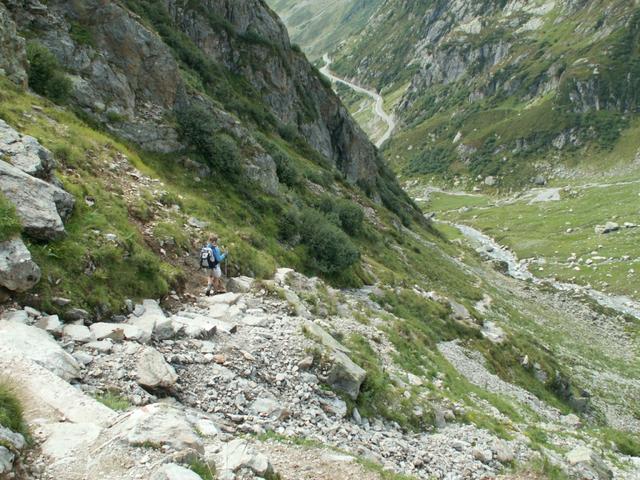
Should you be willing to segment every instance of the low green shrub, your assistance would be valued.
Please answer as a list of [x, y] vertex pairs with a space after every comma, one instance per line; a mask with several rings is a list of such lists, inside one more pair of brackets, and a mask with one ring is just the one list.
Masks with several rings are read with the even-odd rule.
[[272, 156], [276, 165], [278, 179], [281, 183], [290, 187], [297, 186], [300, 182], [300, 173], [291, 158], [282, 152], [275, 152]]
[[216, 169], [214, 175], [221, 175], [227, 178], [237, 179], [242, 170], [242, 155], [236, 142], [230, 135], [220, 132], [220, 126], [211, 111], [200, 105], [192, 105], [177, 111], [178, 132], [181, 139], [191, 146], [194, 152], [198, 154], [203, 161]]
[[42, 95], [46, 96], [56, 103], [63, 103], [68, 99], [72, 86], [71, 82], [65, 75], [59, 63], [55, 57], [45, 46], [38, 42], [30, 42], [27, 46], [27, 56], [29, 63], [29, 85], [33, 90]]
[[115, 411], [124, 411], [128, 409], [131, 405], [128, 399], [116, 393], [109, 392], [99, 394], [94, 397], [97, 401], [103, 404], [109, 408]]
[[360, 258], [360, 253], [349, 237], [334, 225], [330, 223], [326, 216], [319, 212], [312, 209], [304, 209], [301, 216], [302, 240], [308, 251], [313, 267], [323, 273], [331, 275], [342, 271], [358, 262]]
[[202, 478], [202, 480], [214, 480], [216, 472], [215, 466], [211, 466], [204, 461], [198, 458], [194, 458], [189, 462], [188, 467], [194, 472]]

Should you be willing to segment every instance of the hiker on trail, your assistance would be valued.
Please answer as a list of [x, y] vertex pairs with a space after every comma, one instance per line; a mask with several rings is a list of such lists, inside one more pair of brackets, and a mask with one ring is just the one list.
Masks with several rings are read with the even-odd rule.
[[218, 237], [212, 233], [209, 237], [207, 245], [201, 249], [201, 267], [206, 268], [208, 277], [208, 285], [205, 293], [208, 297], [213, 292], [214, 294], [226, 292], [222, 282], [222, 271], [219, 264], [226, 258], [227, 253], [222, 253], [218, 246]]

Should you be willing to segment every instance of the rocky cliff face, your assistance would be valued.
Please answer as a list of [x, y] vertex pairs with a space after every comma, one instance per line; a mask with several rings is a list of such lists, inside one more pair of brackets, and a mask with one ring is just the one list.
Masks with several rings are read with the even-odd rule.
[[16, 34], [16, 26], [4, 5], [0, 2], [0, 75], [6, 75], [17, 83], [26, 86], [26, 57], [24, 40]]
[[[251, 103], [263, 105], [279, 124], [298, 132], [310, 146], [343, 172], [348, 180], [374, 186], [379, 167], [375, 149], [330, 89], [324, 86], [304, 55], [291, 49], [286, 30], [275, 14], [262, 1], [252, 0], [237, 2], [210, 1], [204, 2], [165, 1], [163, 5], [169, 13], [173, 25], [163, 25], [159, 36], [153, 10], [163, 6], [134, 1], [124, 2], [89, 0], [80, 2], [51, 1], [43, 4], [35, 0], [13, 0], [6, 2], [19, 26], [53, 52], [73, 81], [72, 96], [74, 102], [87, 113], [105, 123], [119, 135], [140, 144], [145, 149], [167, 153], [178, 151], [182, 146], [175, 129], [174, 112], [188, 104], [203, 102], [216, 115], [218, 122], [231, 128], [236, 121], [215, 103], [229, 98], [203, 98], [201, 87], [189, 85], [184, 74], [186, 65], [170, 36], [186, 36], [198, 50], [190, 53], [228, 76], [247, 83], [254, 90], [246, 93]], [[251, 137], [250, 129], [239, 132], [256, 154], [250, 156], [248, 168], [268, 191], [274, 192], [275, 164]], [[151, 12], [145, 19], [133, 13], [127, 7]]]
[[[370, 183], [378, 171], [375, 149], [331, 90], [324, 86], [304, 55], [291, 49], [285, 27], [274, 13], [261, 1], [232, 2], [207, 0], [196, 10], [186, 1], [166, 1], [166, 5], [178, 27], [209, 57], [221, 63], [232, 72], [246, 78], [281, 124], [294, 126], [313, 148], [327, 158], [343, 172], [349, 181]], [[215, 22], [205, 12], [216, 15]], [[225, 24], [227, 28], [219, 28], [220, 23]]]

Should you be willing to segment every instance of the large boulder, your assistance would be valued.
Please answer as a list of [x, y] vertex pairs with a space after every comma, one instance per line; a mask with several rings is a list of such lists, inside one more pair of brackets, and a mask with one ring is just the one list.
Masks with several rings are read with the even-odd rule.
[[0, 347], [31, 360], [67, 381], [77, 377], [79, 373], [79, 366], [76, 360], [69, 354], [45, 331], [35, 327], [16, 322], [0, 321]]
[[9, 14], [4, 5], [0, 1], [0, 75], [5, 75], [14, 82], [22, 86], [26, 87], [27, 81], [27, 75], [26, 71], [28, 65], [26, 55], [24, 38], [17, 35], [16, 26]]
[[614, 477], [612, 472], [600, 456], [587, 447], [582, 446], [578, 446], [566, 454], [566, 460], [571, 466], [576, 475], [576, 478], [580, 478], [594, 480], [610, 480]]
[[352, 361], [347, 355], [340, 351], [335, 351], [332, 360], [332, 366], [328, 375], [327, 382], [335, 389], [345, 393], [355, 401], [359, 394], [360, 388], [366, 376], [366, 371]]
[[16, 211], [22, 222], [25, 232], [34, 237], [41, 240], [52, 240], [62, 237], [65, 233], [63, 222], [72, 212], [75, 201], [72, 195], [60, 188], [27, 174], [18, 168], [4, 161], [0, 161], [0, 191], [16, 206]]
[[16, 238], [11, 240], [0, 243], [0, 285], [12, 291], [27, 291], [37, 284], [41, 276], [41, 271], [37, 264], [33, 261], [30, 253], [20, 238]]
[[13, 469], [13, 465], [15, 458], [15, 454], [5, 447], [0, 445], [0, 475], [9, 474]]
[[136, 365], [136, 373], [138, 378], [138, 382], [141, 386], [153, 389], [160, 388], [172, 388], [178, 380], [178, 376], [172, 366], [167, 363], [161, 353], [151, 347], [144, 347], [141, 352]]
[[5, 122], [0, 119], [0, 156], [8, 160], [10, 164], [28, 174], [35, 177], [45, 180], [49, 179], [52, 171], [55, 166], [55, 161], [51, 152], [45, 148], [34, 138], [30, 136], [20, 134]]
[[366, 371], [356, 364], [348, 357], [349, 349], [344, 346], [336, 340], [319, 325], [308, 320], [304, 325], [305, 331], [312, 337], [321, 343], [330, 354], [332, 364], [327, 379], [328, 384], [335, 389], [345, 393], [355, 400], [359, 394], [360, 388], [366, 376]]
[[165, 403], [156, 403], [135, 410], [121, 422], [114, 426], [112, 430], [122, 435], [129, 444], [137, 446], [154, 446], [159, 447], [166, 446], [177, 451], [190, 449], [203, 453], [204, 449], [202, 441], [182, 410]]

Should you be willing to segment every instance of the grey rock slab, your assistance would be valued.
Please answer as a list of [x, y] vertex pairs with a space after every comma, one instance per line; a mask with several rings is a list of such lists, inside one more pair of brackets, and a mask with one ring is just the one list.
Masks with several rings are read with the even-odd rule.
[[200, 303], [207, 305], [225, 304], [229, 306], [234, 305], [239, 301], [242, 295], [238, 293], [228, 292], [223, 294], [207, 297], [203, 297], [200, 299]]
[[88, 365], [93, 362], [94, 358], [91, 354], [86, 353], [86, 352], [79, 351], [73, 353], [73, 357], [82, 365]]
[[26, 443], [25, 439], [22, 435], [0, 425], [0, 441], [10, 445], [16, 450], [21, 450], [25, 447]]
[[602, 458], [589, 448], [584, 446], [578, 446], [566, 454], [565, 458], [569, 464], [575, 468], [583, 478], [596, 478], [599, 480], [611, 480], [613, 477], [613, 473], [605, 463]]
[[194, 217], [190, 217], [187, 222], [188, 224], [189, 225], [197, 229], [203, 229], [207, 227], [208, 223], [204, 221], [198, 219]]
[[174, 337], [176, 333], [174, 329], [172, 321], [166, 317], [159, 308], [146, 310], [141, 314], [137, 316], [133, 314], [127, 321], [127, 323], [138, 328], [142, 331], [142, 337], [138, 340], [142, 343], [147, 343], [153, 338], [157, 340], [166, 340]]
[[172, 388], [178, 380], [178, 376], [172, 366], [167, 363], [161, 353], [151, 347], [144, 347], [140, 353], [136, 365], [136, 374], [138, 378], [138, 383], [142, 386], [150, 388]]
[[256, 281], [252, 277], [241, 276], [239, 277], [234, 277], [229, 279], [226, 286], [227, 290], [234, 293], [246, 293], [250, 291]]
[[161, 446], [167, 445], [177, 451], [191, 449], [203, 453], [204, 449], [202, 441], [195, 431], [194, 427], [188, 420], [183, 410], [164, 403], [156, 403], [138, 409], [123, 416], [123, 420], [113, 428], [116, 432], [120, 432], [129, 444], [138, 446], [147, 444]]
[[619, 224], [614, 222], [606, 222], [605, 225], [596, 225], [595, 229], [594, 229], [596, 234], [606, 234], [618, 231], [620, 228]]
[[9, 163], [26, 173], [32, 176], [47, 180], [50, 175], [52, 170], [55, 166], [55, 161], [51, 152], [45, 148], [33, 137], [19, 133], [2, 120], [0, 120], [0, 157], [4, 157], [9, 159]]
[[102, 427], [93, 423], [77, 423], [62, 422], [47, 424], [40, 427], [40, 431], [46, 438], [40, 447], [44, 455], [55, 461], [67, 459], [76, 449], [90, 445], [96, 441], [103, 429]]
[[117, 342], [123, 341], [125, 337], [123, 325], [119, 324], [105, 323], [95, 323], [90, 326], [90, 330], [97, 341], [108, 339], [107, 338]]
[[70, 304], [71, 300], [66, 298], [60, 297], [55, 297], [53, 298], [52, 299], [52, 303], [60, 307], [64, 307]]
[[323, 345], [328, 348], [332, 350], [341, 352], [345, 353], [349, 353], [351, 351], [346, 347], [344, 346], [336, 340], [328, 333], [321, 327], [317, 323], [310, 321], [305, 321], [304, 326], [308, 334], [318, 341]]
[[[59, 422], [62, 417], [68, 422], [79, 423], [90, 423], [102, 426], [108, 425], [115, 419], [116, 415], [112, 410], [85, 394], [80, 390], [50, 371], [50, 363], [43, 367], [20, 352], [7, 348], [0, 343], [0, 377], [10, 378], [21, 395], [24, 410], [28, 420], [33, 419], [39, 419], [39, 423]], [[4, 332], [0, 332], [0, 338], [4, 337]]]
[[[337, 416], [338, 418], [342, 418], [346, 417], [348, 411], [346, 402], [338, 398], [321, 398], [320, 402], [324, 411], [333, 415]], [[359, 417], [359, 411], [358, 414]]]
[[7, 474], [13, 470], [13, 464], [15, 459], [15, 455], [4, 446], [0, 446], [0, 474]]
[[77, 343], [88, 343], [95, 340], [91, 331], [87, 326], [81, 325], [68, 324], [64, 326], [62, 331], [63, 337], [67, 337], [73, 341]]
[[63, 221], [71, 214], [75, 203], [74, 197], [64, 190], [25, 173], [19, 169], [3, 161], [0, 161], [0, 190], [15, 207], [26, 233], [40, 240], [53, 240], [62, 237], [65, 233]]
[[193, 471], [189, 469], [176, 464], [166, 464], [159, 468], [150, 478], [152, 480], [202, 480], [200, 476]]
[[247, 315], [240, 318], [241, 322], [247, 326], [256, 327], [261, 327], [265, 328], [270, 326], [274, 322], [273, 318], [270, 318], [266, 316]]
[[39, 267], [33, 260], [29, 251], [20, 238], [16, 238], [4, 242], [0, 242], [0, 286], [3, 286], [9, 290], [23, 292], [33, 288], [39, 281], [41, 277], [41, 271]]
[[3, 312], [1, 319], [3, 320], [25, 324], [29, 324], [29, 316], [26, 311], [22, 310], [17, 310], [13, 311]]
[[260, 397], [254, 401], [250, 408], [252, 412], [263, 417], [269, 417], [277, 419], [281, 417], [285, 409], [282, 405], [277, 399], [270, 397]]
[[228, 323], [221, 320], [216, 319], [199, 315], [193, 315], [189, 317], [181, 315], [174, 315], [171, 319], [174, 325], [174, 330], [178, 331], [183, 330], [185, 335], [190, 338], [208, 338], [214, 335], [219, 327], [223, 328], [228, 333], [230, 333], [231, 329], [237, 328], [237, 325]]
[[89, 319], [90, 315], [86, 310], [78, 308], [73, 308], [63, 313], [63, 318], [68, 321], [84, 321]]
[[40, 328], [45, 331], [56, 337], [62, 336], [62, 331], [63, 325], [60, 319], [57, 315], [48, 315], [45, 317], [40, 317], [36, 323], [36, 327]]
[[139, 316], [143, 313], [153, 314], [160, 315], [164, 315], [164, 313], [158, 302], [156, 300], [148, 299], [144, 299], [142, 306], [145, 310]]
[[259, 452], [245, 440], [237, 439], [223, 445], [220, 453], [213, 458], [207, 457], [207, 460], [215, 460], [216, 465], [221, 471], [221, 473], [228, 472], [236, 472], [242, 469], [249, 469], [256, 475], [263, 477], [273, 475], [274, 471], [269, 459], [263, 454]]
[[39, 364], [65, 380], [70, 380], [79, 376], [79, 365], [73, 357], [61, 348], [55, 340], [46, 332], [36, 327], [14, 322], [0, 321], [0, 346], [35, 362]]
[[94, 341], [86, 344], [85, 347], [91, 350], [101, 353], [110, 353], [113, 349], [114, 345], [112, 339], [106, 339], [99, 341]]
[[117, 341], [129, 340], [142, 342], [144, 340], [149, 341], [150, 339], [142, 329], [137, 326], [123, 323], [104, 323], [95, 323], [90, 326], [90, 329], [96, 340], [103, 340], [109, 338], [112, 340]]
[[225, 318], [230, 310], [230, 306], [224, 303], [215, 304], [210, 306], [207, 313], [207, 316], [213, 318]]

